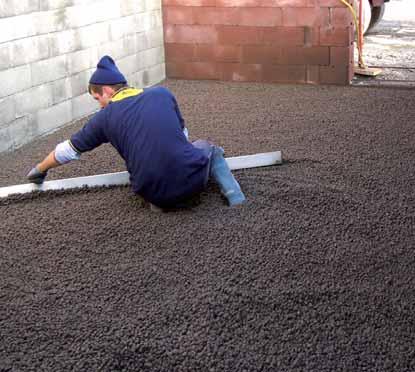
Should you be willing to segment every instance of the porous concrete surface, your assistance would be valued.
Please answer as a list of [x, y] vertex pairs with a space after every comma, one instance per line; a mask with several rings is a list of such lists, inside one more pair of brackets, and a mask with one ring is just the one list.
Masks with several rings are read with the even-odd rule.
[[[234, 172], [249, 200], [243, 207], [228, 208], [213, 182], [201, 196], [200, 202], [186, 210], [155, 214], [125, 187], [35, 194], [0, 199], [0, 371], [385, 371], [415, 371], [415, 242], [414, 143], [415, 96], [411, 90], [351, 87], [292, 86], [170, 80], [164, 83], [176, 94], [193, 139], [209, 137], [225, 148], [228, 157], [282, 149], [285, 163], [278, 166]], [[80, 126], [81, 122], [8, 154], [0, 154], [0, 186], [25, 182], [24, 174], [53, 147]], [[102, 146], [79, 161], [50, 172], [49, 179], [86, 175], [123, 170], [122, 162], [108, 146]]]

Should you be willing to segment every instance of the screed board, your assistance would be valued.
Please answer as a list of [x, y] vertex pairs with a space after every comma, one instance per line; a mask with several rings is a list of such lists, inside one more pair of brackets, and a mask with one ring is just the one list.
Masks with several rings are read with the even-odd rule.
[[[46, 181], [40, 185], [33, 184], [33, 183], [17, 185], [0, 188], [0, 197], [6, 197], [13, 194], [23, 194], [35, 191], [43, 191], [81, 188], [86, 186], [89, 187], [127, 185], [130, 183], [128, 171], [111, 173], [57, 180]], [[244, 169], [282, 164], [282, 156], [281, 151], [262, 153], [251, 155], [233, 157], [225, 158], [231, 170]]]

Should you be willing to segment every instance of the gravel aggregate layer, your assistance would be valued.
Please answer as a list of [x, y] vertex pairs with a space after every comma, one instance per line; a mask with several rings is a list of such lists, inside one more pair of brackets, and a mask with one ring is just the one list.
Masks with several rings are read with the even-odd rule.
[[[228, 208], [213, 182], [189, 208], [167, 213], [155, 213], [126, 187], [36, 193], [0, 199], [0, 371], [395, 371], [415, 371], [415, 192], [415, 99], [414, 90], [352, 87], [296, 86], [166, 80], [164, 84], [176, 94], [192, 138], [210, 138], [225, 148], [226, 157], [278, 150], [283, 151], [283, 165], [235, 172], [249, 202], [238, 208]], [[78, 122], [11, 153], [0, 154], [0, 187], [26, 182], [24, 175], [56, 145], [84, 123]], [[111, 147], [104, 145], [77, 161], [49, 172], [48, 180], [125, 170], [122, 161]]]

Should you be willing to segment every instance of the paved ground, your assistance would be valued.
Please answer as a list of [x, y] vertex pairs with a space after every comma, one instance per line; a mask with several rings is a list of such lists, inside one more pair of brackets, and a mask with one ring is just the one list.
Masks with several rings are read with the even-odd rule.
[[381, 22], [365, 37], [364, 54], [364, 60], [368, 66], [377, 66], [383, 68], [383, 73], [375, 78], [361, 78], [357, 77], [354, 82], [356, 84], [367, 84], [372, 85], [388, 83], [399, 84], [398, 82], [405, 82], [405, 85], [415, 87], [415, 0], [392, 0], [386, 4], [386, 8], [384, 16]]
[[[355, 87], [293, 86], [212, 82], [167, 81], [181, 105], [193, 139], [209, 137], [226, 149], [228, 157], [282, 149], [285, 161], [282, 166], [234, 172], [249, 200], [246, 205], [232, 210], [225, 205], [215, 185], [211, 183], [198, 204], [186, 210], [162, 214], [153, 213], [131, 193], [127, 187], [52, 193], [0, 200], [0, 372], [53, 371], [156, 371], [171, 372], [255, 371], [308, 372], [359, 371], [415, 372], [415, 167], [415, 96], [411, 90]], [[32, 165], [83, 123], [77, 123], [9, 154], [0, 154], [0, 186], [20, 183]], [[106, 145], [75, 162], [50, 172], [49, 179], [124, 170], [121, 159]]]

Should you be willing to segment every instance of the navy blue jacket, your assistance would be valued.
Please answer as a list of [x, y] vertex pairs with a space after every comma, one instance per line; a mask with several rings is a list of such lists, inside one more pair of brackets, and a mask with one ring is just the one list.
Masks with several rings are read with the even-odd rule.
[[95, 148], [103, 143], [110, 142], [116, 149], [125, 161], [129, 173], [133, 191], [155, 205], [162, 207], [172, 206], [177, 202], [195, 193], [202, 191], [206, 178], [208, 160], [201, 150], [196, 148], [188, 141], [183, 133], [184, 122], [180, 113], [176, 100], [171, 92], [162, 86], [143, 90], [136, 90], [128, 89], [116, 94], [111, 103], [92, 117], [85, 126], [71, 137], [71, 142], [74, 148], [81, 153]]

